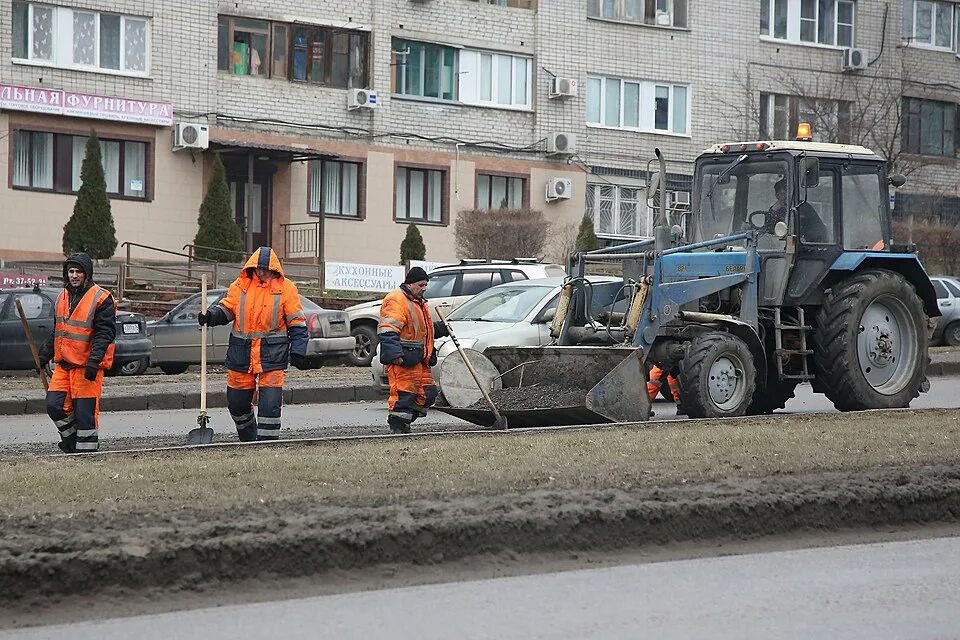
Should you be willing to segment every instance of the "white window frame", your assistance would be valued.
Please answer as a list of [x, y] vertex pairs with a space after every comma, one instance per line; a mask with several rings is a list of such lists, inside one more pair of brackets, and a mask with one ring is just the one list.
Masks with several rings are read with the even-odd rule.
[[[616, 0], [615, 15], [611, 17], [603, 15], [603, 0], [588, 0], [588, 19], [612, 21], [662, 28], [666, 27], [684, 29], [689, 28], [689, 16], [690, 10], [688, 1], [685, 9], [686, 13], [684, 20], [687, 26], [675, 27], [676, 13], [674, 0], [655, 0], [653, 22], [646, 22], [645, 5], [641, 7], [643, 15], [638, 19], [626, 17], [625, 0]], [[662, 15], [667, 15], [666, 23], [661, 24], [658, 17]], [[596, 15], [589, 13], [595, 5], [597, 9]], [[661, 10], [661, 6], [666, 4], [666, 11]]]
[[[804, 97], [782, 93], [768, 92], [760, 92], [760, 98], [761, 106], [758, 114], [766, 113], [766, 122], [760, 122], [760, 129], [758, 133], [762, 138], [764, 131], [771, 134], [766, 138], [776, 140], [792, 140], [797, 132], [792, 128], [791, 115], [794, 111], [798, 122], [809, 122], [813, 128], [814, 140], [831, 143], [837, 141], [818, 138], [818, 131], [822, 131], [823, 119], [830, 118], [827, 126], [832, 127], [834, 132], [840, 134], [840, 113], [842, 105], [850, 105], [849, 101], [823, 98]], [[779, 136], [775, 130], [776, 114], [776, 103], [778, 98], [787, 100], [787, 118], [785, 136]], [[812, 118], [805, 117], [804, 109], [811, 109], [815, 111]], [[847, 129], [846, 134], [851, 134]], [[766, 108], [762, 105], [766, 102]]]
[[[904, 13], [909, 5], [911, 13], [911, 33], [902, 32], [902, 39], [908, 46], [946, 52], [958, 52], [960, 45], [960, 11], [955, 3], [942, 0], [920, 0], [931, 4], [931, 20], [930, 43], [916, 41], [917, 9], [918, 0], [904, 0]], [[937, 5], [949, 6], [951, 11], [951, 44], [947, 47], [936, 45], [937, 21]]]
[[[787, 37], [783, 38], [775, 36], [775, 10], [776, 0], [761, 0], [762, 3], [767, 3], [769, 20], [767, 33], [760, 32], [760, 39], [769, 41], [835, 49], [844, 49], [856, 47], [857, 25], [857, 0], [831, 0], [834, 2], [833, 39], [834, 44], [822, 43], [818, 41], [801, 40], [801, 16], [802, 0], [787, 0]], [[851, 26], [851, 41], [849, 45], [843, 44], [838, 44], [839, 20], [839, 4], [848, 4], [852, 5], [853, 22]], [[819, 36], [819, 26], [820, 10], [819, 2], [815, 0], [815, 32], [817, 39]]]
[[[11, 58], [15, 64], [42, 66], [79, 70], [112, 75], [140, 77], [149, 77], [152, 65], [152, 19], [145, 16], [138, 16], [81, 8], [61, 7], [26, 1], [28, 7], [27, 58]], [[74, 63], [73, 15], [75, 11], [79, 13], [96, 15], [95, 26], [94, 65]], [[119, 69], [100, 68], [100, 49], [101, 15], [120, 16]], [[145, 53], [145, 67], [143, 71], [126, 69], [126, 48], [124, 40], [128, 20], [146, 22]], [[50, 59], [33, 58], [33, 17], [35, 6], [52, 10], [52, 36], [53, 42]]]
[[[632, 131], [682, 137], [691, 137], [691, 120], [692, 88], [689, 84], [638, 80], [592, 75], [587, 77], [587, 99], [589, 104], [591, 81], [600, 81], [600, 94], [599, 121], [595, 122], [587, 120], [586, 125], [590, 127]], [[639, 85], [638, 113], [638, 127], [624, 125], [624, 108], [625, 93], [624, 88], [626, 84]], [[620, 83], [619, 96], [619, 125], [604, 124], [607, 97], [605, 87], [608, 80]], [[669, 87], [668, 106], [668, 129], [657, 129], [655, 124], [656, 104], [656, 87]], [[686, 92], [686, 112], [685, 117], [686, 131], [680, 132], [674, 131], [675, 122], [674, 111], [676, 88], [684, 88]]]
[[[647, 204], [646, 189], [642, 184], [621, 184], [594, 182], [588, 182], [586, 192], [586, 214], [594, 224], [594, 231], [599, 238], [610, 239], [637, 240], [652, 237], [652, 235], [642, 235], [642, 231], [648, 231], [652, 234], [653, 220], [653, 212]], [[612, 209], [614, 224], [612, 225], [614, 229], [620, 229], [621, 203], [621, 193], [623, 189], [635, 189], [637, 194], [636, 198], [638, 233], [631, 235], [620, 233], [611, 233], [600, 229], [597, 223], [596, 217], [600, 209], [601, 189], [613, 187], [613, 205]]]
[[[459, 102], [466, 104], [507, 109], [524, 110], [532, 110], [533, 74], [532, 57], [500, 52], [464, 49], [459, 51], [457, 70], [459, 81], [458, 94]], [[502, 104], [499, 100], [499, 80], [500, 66], [498, 62], [503, 58], [509, 58], [511, 62], [511, 102]], [[482, 71], [483, 67], [482, 61], [485, 56], [490, 56], [490, 99], [483, 99], [484, 80]], [[517, 73], [522, 67], [525, 71], [526, 77], [525, 95], [518, 101], [515, 95]]]

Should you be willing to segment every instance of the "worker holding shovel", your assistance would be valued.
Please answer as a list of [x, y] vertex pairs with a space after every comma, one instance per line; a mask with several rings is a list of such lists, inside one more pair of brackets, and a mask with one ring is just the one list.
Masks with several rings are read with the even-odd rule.
[[[198, 314], [198, 324], [211, 326], [233, 323], [226, 356], [228, 409], [234, 421], [241, 441], [275, 440], [279, 438], [283, 387], [288, 361], [296, 366], [303, 363], [308, 343], [306, 322], [296, 285], [285, 277], [279, 258], [270, 247], [260, 247], [249, 259], [241, 270], [240, 276], [232, 283], [224, 299], [204, 313]], [[259, 385], [258, 415], [253, 414], [253, 397]]]

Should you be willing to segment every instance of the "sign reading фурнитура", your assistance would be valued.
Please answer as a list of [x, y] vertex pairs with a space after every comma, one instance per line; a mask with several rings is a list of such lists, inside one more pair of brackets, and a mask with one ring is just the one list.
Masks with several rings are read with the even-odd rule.
[[109, 97], [55, 89], [25, 87], [0, 83], [0, 109], [31, 112], [162, 126], [171, 126], [173, 122], [173, 107], [172, 103], [117, 97]]

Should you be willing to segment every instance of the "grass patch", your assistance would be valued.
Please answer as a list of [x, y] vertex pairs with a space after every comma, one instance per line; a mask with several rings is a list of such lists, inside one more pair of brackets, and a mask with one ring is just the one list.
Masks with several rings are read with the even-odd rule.
[[200, 504], [228, 508], [262, 500], [315, 500], [328, 505], [372, 506], [421, 499], [446, 499], [478, 495], [493, 495], [537, 489], [601, 489], [702, 482], [726, 478], [960, 461], [960, 414], [955, 409], [822, 415], [793, 415], [691, 423], [667, 422], [641, 426], [486, 436], [454, 436], [330, 442], [309, 446], [241, 447], [224, 450], [129, 454], [93, 457], [0, 458], [0, 512], [7, 516], [109, 509], [163, 510]]

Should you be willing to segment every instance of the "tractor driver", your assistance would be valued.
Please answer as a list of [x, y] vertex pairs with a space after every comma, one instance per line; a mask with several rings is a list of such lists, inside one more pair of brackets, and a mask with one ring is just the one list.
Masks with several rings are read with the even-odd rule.
[[[800, 234], [807, 243], [821, 243], [830, 242], [830, 235], [828, 230], [812, 205], [805, 201], [797, 207], [799, 228]], [[777, 221], [786, 221], [787, 213], [789, 209], [786, 176], [775, 182], [774, 189], [776, 199], [769, 209]]]

